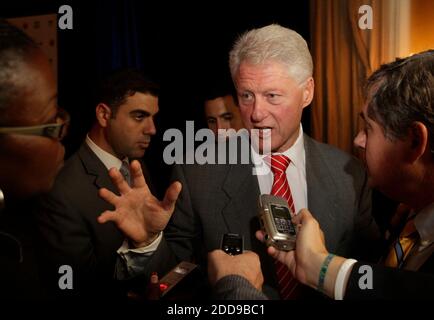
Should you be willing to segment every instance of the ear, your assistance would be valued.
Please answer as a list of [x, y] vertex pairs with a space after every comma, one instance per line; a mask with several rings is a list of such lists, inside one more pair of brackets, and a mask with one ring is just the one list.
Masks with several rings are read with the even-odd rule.
[[417, 121], [413, 123], [413, 124], [409, 130], [410, 148], [410, 152], [409, 156], [412, 161], [416, 161], [427, 152], [430, 152], [429, 143], [429, 136], [427, 127], [421, 122]]
[[109, 120], [111, 117], [111, 110], [109, 106], [103, 103], [99, 103], [96, 107], [95, 113], [96, 111], [96, 117], [97, 121], [101, 127], [107, 127]]
[[309, 77], [306, 82], [303, 89], [303, 108], [304, 108], [310, 104], [313, 98], [314, 92], [314, 79], [311, 77]]

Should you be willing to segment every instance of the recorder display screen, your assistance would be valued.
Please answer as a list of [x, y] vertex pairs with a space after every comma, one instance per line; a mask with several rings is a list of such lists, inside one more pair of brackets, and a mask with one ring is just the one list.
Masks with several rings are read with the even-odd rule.
[[289, 209], [287, 208], [288, 207], [271, 204], [271, 209], [274, 217], [279, 218], [287, 219], [291, 219]]
[[288, 208], [284, 206], [275, 205], [271, 204], [271, 208], [274, 221], [275, 224], [278, 231], [278, 232], [283, 233], [294, 235], [295, 235], [295, 231], [292, 224], [290, 220], [291, 218], [290, 213]]

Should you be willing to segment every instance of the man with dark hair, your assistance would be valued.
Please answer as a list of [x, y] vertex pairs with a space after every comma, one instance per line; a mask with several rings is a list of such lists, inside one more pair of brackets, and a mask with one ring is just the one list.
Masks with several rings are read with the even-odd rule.
[[[209, 128], [213, 131], [217, 138], [219, 129], [227, 130], [232, 128], [236, 131], [244, 127], [240, 115], [239, 108], [236, 103], [235, 89], [230, 87], [229, 85], [219, 84], [210, 84], [210, 86], [205, 89], [203, 95], [205, 119]], [[221, 135], [224, 137], [227, 135]]]
[[159, 86], [155, 83], [146, 79], [142, 74], [132, 69], [122, 69], [113, 72], [101, 82], [96, 94], [97, 95], [96, 99], [98, 103], [101, 102], [109, 105], [113, 113], [115, 114], [121, 105], [125, 103], [128, 97], [133, 95], [137, 92], [151, 95], [154, 97], [159, 97]]
[[48, 59], [33, 41], [19, 29], [0, 19], [0, 210], [6, 205], [6, 209], [0, 214], [0, 297], [28, 299], [42, 299], [44, 295], [43, 285], [39, 280], [33, 247], [34, 243], [32, 235], [32, 220], [26, 207], [29, 202], [21, 200], [49, 190], [52, 186], [56, 175], [63, 163], [64, 149], [60, 141], [65, 136], [68, 117], [66, 112], [59, 109], [57, 105], [57, 86]]
[[49, 194], [43, 198], [37, 215], [39, 228], [44, 244], [44, 261], [47, 261], [47, 276], [53, 289], [57, 290], [58, 275], [56, 271], [61, 265], [71, 265], [74, 274], [73, 290], [63, 292], [87, 296], [94, 294], [111, 295], [118, 292], [120, 281], [135, 275], [135, 268], [130, 257], [137, 254], [134, 244], [112, 223], [102, 225], [98, 223], [97, 218], [103, 211], [110, 210], [111, 206], [98, 196], [98, 189], [106, 188], [112, 191], [116, 190], [110, 179], [108, 170], [113, 167], [119, 170], [130, 184], [132, 179], [129, 169], [129, 161], [142, 158], [156, 130], [153, 119], [158, 111], [158, 85], [147, 80], [138, 72], [131, 70], [121, 70], [111, 75], [104, 80], [98, 92], [98, 101], [95, 111], [96, 119], [82, 146], [65, 164]]

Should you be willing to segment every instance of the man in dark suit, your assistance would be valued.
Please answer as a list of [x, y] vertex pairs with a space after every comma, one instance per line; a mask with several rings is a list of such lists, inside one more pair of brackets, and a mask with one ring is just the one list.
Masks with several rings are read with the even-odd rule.
[[[434, 299], [434, 195], [432, 191], [434, 187], [434, 57], [434, 50], [429, 50], [382, 66], [369, 77], [367, 88], [367, 100], [360, 115], [366, 125], [358, 134], [354, 142], [364, 153], [369, 174], [369, 183], [389, 197], [404, 204], [412, 209], [408, 215], [399, 215], [402, 219], [401, 228], [381, 264], [372, 264], [332, 255], [328, 251], [332, 251], [322, 237], [321, 224], [307, 210], [294, 218], [294, 222], [299, 224], [296, 250], [288, 253], [280, 252], [270, 247], [268, 251], [271, 255], [288, 265], [294, 275], [305, 284], [322, 291], [330, 297], [336, 299]], [[244, 283], [244, 290], [251, 296], [252, 286]], [[257, 291], [257, 298], [263, 298], [262, 294]], [[258, 236], [261, 240], [263, 235], [259, 232]]]
[[[303, 133], [300, 122], [303, 109], [310, 104], [313, 96], [312, 60], [306, 42], [295, 32], [277, 25], [271, 25], [266, 27], [249, 31], [240, 37], [230, 54], [231, 73], [236, 87], [241, 115], [246, 128], [252, 133], [256, 131], [259, 142], [259, 151], [253, 143], [251, 149], [249, 143], [246, 154], [240, 155], [251, 160], [246, 163], [229, 164], [179, 165], [174, 167], [174, 179], [182, 183], [183, 189], [174, 214], [164, 233], [157, 241], [159, 245], [145, 266], [147, 272], [167, 270], [168, 264], [161, 256], [175, 256], [178, 260], [193, 259], [201, 264], [206, 264], [206, 253], [220, 247], [222, 235], [229, 232], [243, 235], [245, 248], [256, 252], [260, 255], [265, 281], [264, 289], [271, 298], [279, 298], [276, 272], [273, 260], [266, 253], [265, 247], [253, 236], [259, 226], [256, 218], [258, 195], [271, 192], [274, 177], [266, 163], [267, 151], [261, 148], [268, 140], [272, 154], [283, 155], [291, 160], [285, 174], [291, 188], [295, 212], [308, 207], [324, 225], [328, 245], [343, 254], [354, 252], [358, 246], [362, 248], [372, 239], [379, 235], [371, 215], [370, 192], [366, 185], [366, 174], [362, 167], [355, 159], [332, 147], [316, 142]], [[124, 216], [120, 213], [109, 218], [119, 224]], [[124, 206], [128, 207], [128, 201], [114, 203], [118, 211]], [[267, 169], [263, 175], [253, 174], [253, 169], [260, 173], [261, 169]]]
[[129, 256], [137, 254], [127, 246], [128, 238], [113, 224], [99, 224], [96, 217], [112, 207], [98, 196], [98, 189], [103, 188], [116, 191], [109, 176], [109, 169], [113, 167], [120, 169], [126, 179], [131, 181], [131, 175], [129, 171], [129, 161], [142, 157], [156, 131], [153, 118], [158, 111], [158, 85], [148, 81], [138, 72], [131, 70], [122, 70], [114, 73], [103, 81], [97, 97], [98, 103], [95, 110], [96, 119], [84, 142], [78, 151], [72, 155], [60, 172], [51, 191], [41, 199], [41, 205], [37, 213], [38, 223], [42, 240], [42, 257], [47, 266], [45, 274], [52, 284], [52, 288], [58, 290], [58, 274], [56, 270], [62, 265], [71, 265], [73, 272], [73, 290], [63, 290], [62, 293], [83, 295], [102, 294], [115, 294], [119, 280], [124, 280], [135, 275], [133, 264], [129, 263]]

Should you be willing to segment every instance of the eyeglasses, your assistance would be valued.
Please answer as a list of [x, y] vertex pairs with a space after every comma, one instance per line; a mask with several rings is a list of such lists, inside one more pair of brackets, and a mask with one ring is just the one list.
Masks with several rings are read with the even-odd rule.
[[61, 140], [65, 137], [69, 125], [70, 117], [67, 111], [60, 108], [56, 116], [56, 123], [52, 123], [43, 125], [32, 126], [12, 127], [0, 127], [0, 134], [12, 134], [31, 135], [42, 136], [51, 138]]

